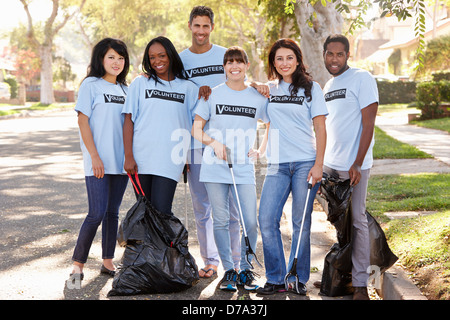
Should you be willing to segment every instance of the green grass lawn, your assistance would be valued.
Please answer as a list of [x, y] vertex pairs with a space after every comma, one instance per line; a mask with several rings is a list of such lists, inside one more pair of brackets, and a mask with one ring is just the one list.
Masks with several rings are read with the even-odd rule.
[[441, 130], [450, 133], [450, 117], [446, 117], [446, 118], [435, 119], [419, 121], [413, 121], [412, 123], [419, 126], [428, 128]]
[[[28, 107], [24, 106], [23, 108], [12, 109], [8, 110], [0, 110], [0, 116], [2, 116], [14, 114], [19, 113], [25, 110], [48, 110], [60, 108], [72, 108], [76, 105], [68, 103], [70, 104], [64, 103], [66, 104], [54, 103], [49, 105], [45, 105], [40, 103], [36, 103]], [[1, 106], [7, 106], [9, 105], [3, 104]]]
[[[371, 176], [369, 181], [367, 203], [367, 210], [382, 223], [390, 248], [399, 258], [399, 262], [414, 274], [427, 274], [427, 269], [436, 272], [432, 277], [436, 280], [431, 282], [426, 278], [419, 278], [419, 282], [423, 291], [430, 295], [431, 299], [450, 299], [450, 174], [420, 173], [421, 174]], [[374, 159], [408, 159], [429, 158], [433, 157], [414, 147], [403, 143], [389, 136], [379, 128], [375, 127]], [[389, 220], [383, 213], [393, 211], [437, 211], [437, 213], [416, 218]], [[413, 122], [416, 125], [450, 132], [450, 118], [437, 119]], [[403, 105], [397, 104], [395, 105], [381, 105], [379, 109], [380, 113], [397, 112], [412, 112]]]
[[396, 175], [379, 175], [370, 177], [367, 200], [367, 210], [382, 221], [387, 221], [387, 218], [383, 215], [385, 212], [402, 211], [440, 211], [449, 210], [450, 206], [450, 174], [426, 173], [420, 174]]
[[384, 131], [377, 127], [375, 127], [375, 144], [373, 149], [373, 153], [374, 159], [407, 159], [428, 158], [432, 158], [432, 156], [418, 149], [414, 146], [401, 142], [386, 134]]
[[427, 298], [433, 300], [450, 300], [450, 209], [436, 214], [414, 218], [393, 220], [384, 225], [385, 232], [390, 248], [399, 258], [399, 262], [411, 272], [423, 292], [427, 294]]
[[412, 267], [421, 267], [428, 264], [437, 263], [443, 263], [448, 269], [447, 274], [450, 275], [450, 209], [433, 215], [425, 216], [419, 218], [401, 219], [390, 221], [386, 232], [386, 236], [389, 240], [391, 247], [402, 260], [405, 266]]

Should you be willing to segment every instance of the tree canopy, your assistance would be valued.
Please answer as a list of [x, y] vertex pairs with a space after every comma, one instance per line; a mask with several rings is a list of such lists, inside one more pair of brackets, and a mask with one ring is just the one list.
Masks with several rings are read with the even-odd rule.
[[[248, 0], [204, 0], [201, 5], [211, 6], [215, 14], [215, 28], [211, 36], [212, 42], [223, 46], [240, 45], [246, 50], [251, 61], [251, 68], [249, 76], [257, 80], [265, 80], [265, 65], [268, 48], [279, 37], [290, 37], [296, 39], [301, 45], [306, 63], [315, 79], [323, 85], [329, 75], [323, 67], [322, 46], [324, 40], [330, 33], [345, 33], [350, 34], [368, 25], [367, 16], [368, 11], [373, 5], [381, 9], [381, 17], [395, 16], [400, 20], [410, 17], [415, 17], [415, 30], [420, 39], [418, 51], [418, 60], [423, 66], [424, 38], [424, 5], [436, 0]], [[94, 44], [105, 37], [114, 37], [123, 40], [129, 48], [132, 67], [131, 78], [141, 72], [140, 67], [144, 47], [154, 36], [163, 35], [171, 39], [178, 51], [182, 51], [190, 45], [190, 33], [187, 26], [190, 10], [199, 2], [191, 0], [52, 0], [53, 8], [44, 24], [36, 24], [26, 8], [32, 0], [14, 0], [21, 2], [28, 15], [27, 33], [29, 41], [27, 45], [34, 46], [42, 61], [41, 81], [49, 82], [53, 81], [49, 72], [49, 57], [55, 49], [54, 39], [69, 19], [72, 19], [71, 32], [84, 40], [84, 48], [79, 48], [89, 55]], [[439, 1], [447, 6], [450, 0]], [[44, 78], [43, 69], [47, 70]]]

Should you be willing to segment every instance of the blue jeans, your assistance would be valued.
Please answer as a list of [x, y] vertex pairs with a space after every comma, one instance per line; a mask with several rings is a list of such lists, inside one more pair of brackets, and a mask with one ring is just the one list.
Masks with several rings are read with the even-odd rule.
[[[211, 207], [206, 188], [204, 183], [199, 181], [203, 149], [191, 149], [188, 177], [189, 187], [191, 195], [196, 224], [197, 236], [200, 247], [200, 253], [205, 265], [211, 264], [217, 266], [220, 258], [214, 238], [213, 223], [211, 212]], [[230, 223], [230, 231], [232, 254], [235, 268], [239, 269], [240, 265], [240, 226], [238, 209], [233, 198], [230, 196], [229, 209], [231, 218]]]
[[[224, 270], [234, 269], [234, 265], [232, 257], [232, 252], [230, 236], [230, 220], [229, 201], [230, 189], [235, 199], [237, 199], [233, 184], [215, 183], [205, 183], [209, 199], [212, 207], [214, 236], [215, 240]], [[237, 188], [247, 234], [252, 250], [256, 252], [257, 237], [258, 233], [257, 227], [256, 206], [256, 189], [255, 185], [243, 184], [237, 184]], [[240, 266], [241, 270], [250, 269], [251, 267], [245, 259], [246, 250], [244, 233], [241, 240], [241, 257]]]
[[99, 225], [102, 224], [102, 259], [110, 259], [114, 258], [118, 227], [118, 219], [119, 209], [128, 181], [128, 175], [112, 175], [106, 174], [103, 178], [99, 179], [94, 176], [86, 176], [85, 178], [88, 198], [89, 210], [87, 215], [81, 227], [73, 255], [72, 260], [81, 263], [86, 263], [91, 246]]
[[[292, 265], [297, 245], [308, 188], [307, 176], [315, 161], [306, 161], [304, 162], [298, 162], [275, 164], [269, 164], [262, 191], [260, 203], [259, 216], [259, 221], [262, 239], [267, 282], [274, 284], [283, 284], [285, 276], [290, 269]], [[319, 187], [317, 182], [311, 190], [307, 207], [303, 229], [302, 237], [299, 249], [297, 264], [297, 273], [299, 277], [299, 281], [304, 284], [309, 280], [310, 270], [310, 239], [311, 217], [314, 199], [316, 193]], [[280, 221], [285, 203], [292, 190], [292, 221], [293, 229], [291, 249], [288, 266], [286, 269], [286, 265], [280, 229]]]

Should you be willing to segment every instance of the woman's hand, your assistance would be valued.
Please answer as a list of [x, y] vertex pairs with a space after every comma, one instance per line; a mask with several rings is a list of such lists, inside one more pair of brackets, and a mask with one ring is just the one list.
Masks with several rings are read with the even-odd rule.
[[223, 160], [227, 160], [226, 150], [226, 146], [216, 140], [214, 140], [210, 145], [214, 150], [214, 152], [217, 158]]
[[124, 165], [124, 169], [128, 174], [133, 175], [138, 172], [138, 168], [134, 158], [133, 156], [129, 157], [125, 157]]
[[255, 150], [256, 149], [251, 148], [248, 153], [248, 157], [254, 161], [260, 158], [261, 157], [261, 153], [259, 149]]
[[92, 168], [94, 176], [99, 179], [103, 178], [105, 173], [104, 170], [104, 166], [102, 161], [98, 154], [97, 155], [91, 156], [92, 164]]
[[309, 181], [312, 176], [312, 185], [313, 187], [316, 183], [320, 183], [322, 179], [323, 175], [323, 167], [318, 165], [314, 165], [308, 174], [307, 180]]
[[268, 98], [270, 97], [270, 87], [266, 84], [264, 84], [256, 82], [253, 82], [249, 85], [251, 86], [257, 90], [260, 94]]

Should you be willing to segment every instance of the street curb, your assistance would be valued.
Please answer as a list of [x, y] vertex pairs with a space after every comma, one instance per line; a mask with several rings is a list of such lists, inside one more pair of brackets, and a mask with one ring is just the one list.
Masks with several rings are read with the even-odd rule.
[[409, 278], [402, 269], [396, 266], [394, 266], [381, 275], [381, 289], [376, 292], [385, 300], [428, 300], [421, 292], [417, 287]]

